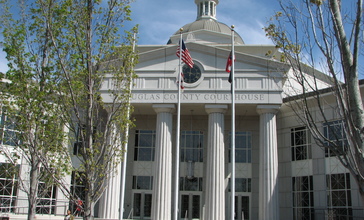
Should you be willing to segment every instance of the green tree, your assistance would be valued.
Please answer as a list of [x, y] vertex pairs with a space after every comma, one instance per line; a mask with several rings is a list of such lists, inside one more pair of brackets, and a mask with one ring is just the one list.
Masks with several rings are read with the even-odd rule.
[[[20, 189], [24, 191], [28, 197], [28, 219], [34, 219], [38, 197], [41, 194], [54, 184], [53, 178], [47, 178], [52, 176], [56, 179], [61, 179], [69, 170], [70, 158], [65, 143], [65, 134], [63, 124], [59, 117], [55, 113], [55, 106], [52, 100], [54, 96], [55, 84], [50, 73], [51, 62], [48, 58], [48, 53], [49, 49], [46, 41], [39, 41], [35, 39], [44, 33], [37, 33], [26, 28], [26, 23], [23, 19], [15, 20], [12, 19], [6, 5], [2, 5], [4, 10], [1, 18], [3, 26], [4, 41], [3, 46], [9, 62], [9, 70], [4, 77], [11, 81], [2, 84], [1, 105], [1, 111], [3, 122], [5, 127], [1, 142], [1, 151], [12, 165], [16, 166], [21, 158], [26, 161], [27, 166], [22, 166], [22, 178], [18, 178]], [[28, 38], [28, 34], [34, 35], [34, 38]], [[46, 168], [49, 172], [41, 172]]]
[[[35, 0], [30, 2], [22, 1], [19, 5], [21, 10], [16, 10], [17, 3], [4, 1], [2, 5], [4, 10], [1, 19], [3, 25], [4, 47], [9, 63], [9, 69], [5, 77], [13, 82], [8, 85], [7, 94], [11, 94], [19, 102], [25, 105], [24, 109], [17, 108], [19, 115], [39, 113], [41, 117], [28, 122], [28, 126], [16, 128], [22, 133], [26, 131], [32, 132], [35, 124], [39, 123], [43, 126], [40, 132], [44, 135], [49, 133], [50, 137], [60, 135], [57, 143], [62, 143], [65, 134], [54, 128], [61, 129], [65, 126], [69, 132], [67, 136], [71, 144], [75, 143], [77, 150], [76, 155], [79, 166], [73, 168], [84, 186], [84, 195], [72, 195], [62, 178], [53, 178], [69, 197], [72, 201], [79, 197], [83, 199], [85, 218], [92, 217], [95, 203], [99, 200], [107, 185], [109, 177], [114, 173], [116, 167], [122, 159], [123, 143], [127, 138], [122, 135], [129, 124], [133, 124], [126, 113], [130, 105], [128, 101], [131, 94], [130, 85], [134, 76], [133, 68], [136, 62], [136, 58], [132, 45], [134, 39], [132, 33], [127, 31], [121, 32], [123, 22], [130, 21], [130, 0], [110, 0], [106, 1], [90, 0]], [[54, 151], [48, 147], [48, 138], [37, 143], [47, 154]], [[39, 148], [35, 148], [33, 152], [24, 152], [41, 159], [42, 167], [47, 162], [39, 156]], [[69, 160], [69, 152], [57, 151], [57, 156], [62, 155], [66, 164]], [[29, 207], [33, 207], [37, 194], [29, 194]], [[34, 211], [29, 208], [28, 219], [34, 219]], [[11, 105], [20, 106], [18, 102]], [[132, 32], [136, 32], [136, 28], [132, 28]], [[44, 115], [50, 118], [43, 119]]]
[[[288, 102], [301, 120], [309, 129], [317, 144], [323, 148], [327, 148], [335, 154], [340, 161], [350, 172], [358, 185], [363, 204], [364, 203], [364, 113], [362, 99], [359, 86], [359, 73], [362, 55], [360, 50], [363, 39], [362, 31], [363, 21], [362, 0], [349, 1], [331, 0], [280, 1], [281, 11], [276, 13], [265, 29], [266, 33], [282, 51], [281, 61], [290, 64], [293, 68], [291, 81], [301, 86], [296, 98]], [[328, 105], [325, 106], [325, 96], [321, 96], [322, 90], [320, 80], [324, 76], [314, 69], [321, 68], [326, 76], [330, 76], [331, 86], [329, 92], [333, 94], [337, 102], [333, 107], [342, 119], [346, 138], [349, 146], [342, 146], [342, 141], [329, 139], [325, 135], [322, 128], [317, 123], [317, 118], [321, 118], [325, 124], [328, 120], [326, 116]], [[310, 106], [318, 106], [315, 110]], [[313, 77], [307, 76], [308, 71]], [[336, 138], [343, 138], [338, 134]]]

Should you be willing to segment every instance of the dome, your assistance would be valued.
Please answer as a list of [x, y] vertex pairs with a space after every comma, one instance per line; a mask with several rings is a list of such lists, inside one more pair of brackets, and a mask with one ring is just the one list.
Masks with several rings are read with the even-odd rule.
[[[221, 33], [230, 35], [231, 33], [231, 29], [225, 24], [219, 22], [213, 19], [200, 19], [202, 20], [198, 20], [192, 23], [187, 24], [183, 26], [183, 30], [182, 33], [184, 33], [196, 31], [204, 29], [205, 30]], [[176, 34], [181, 33], [178, 31], [174, 33]]]
[[[180, 33], [187, 37], [186, 41], [198, 41], [206, 43], [214, 43], [225, 44], [231, 42], [231, 28], [227, 25], [223, 23], [217, 21], [216, 16], [216, 5], [220, 2], [217, 0], [195, 0], [197, 7], [197, 18], [194, 22], [187, 24], [182, 27], [184, 31], [177, 30], [171, 37], [167, 44], [176, 43], [176, 36], [179, 36]], [[244, 44], [244, 42], [240, 35], [235, 32], [235, 44]], [[178, 43], [178, 37], [177, 40]]]

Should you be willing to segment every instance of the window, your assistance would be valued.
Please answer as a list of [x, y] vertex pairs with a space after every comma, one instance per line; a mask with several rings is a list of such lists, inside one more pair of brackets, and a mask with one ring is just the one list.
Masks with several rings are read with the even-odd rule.
[[55, 214], [56, 202], [56, 198], [57, 188], [53, 181], [52, 180], [51, 174], [50, 174], [42, 167], [41, 166], [40, 173], [40, 179], [38, 185], [37, 197], [36, 212], [38, 214]]
[[200, 14], [201, 17], [203, 14], [204, 9], [203, 6], [203, 2], [201, 2], [199, 7], [200, 11], [199, 15]]
[[329, 210], [328, 210], [331, 215], [338, 217], [339, 220], [343, 219], [347, 220], [352, 219], [351, 197], [350, 182], [350, 177], [349, 173], [343, 173], [341, 174], [336, 174], [326, 175], [327, 192], [327, 202]]
[[[78, 126], [76, 133], [76, 140], [73, 146], [73, 155], [81, 155], [83, 146], [82, 132], [84, 136], [85, 135], [86, 127], [86, 125], [80, 125], [82, 126]], [[94, 126], [92, 133], [93, 131], [93, 143], [95, 143], [96, 136], [97, 132], [97, 128], [95, 127]]]
[[[14, 212], [16, 208], [14, 208], [17, 195], [18, 187], [18, 179], [17, 181], [19, 170], [19, 166], [13, 166], [12, 164], [4, 163], [0, 163], [0, 208], [1, 206], [0, 212]], [[10, 207], [8, 208], [5, 207]]]
[[137, 161], [154, 161], [155, 143], [156, 136], [155, 131], [147, 130], [137, 130], [135, 136], [135, 143], [134, 160]]
[[80, 152], [82, 147], [82, 142], [78, 142], [78, 141], [74, 143], [73, 150], [73, 155], [79, 155], [82, 153]]
[[38, 183], [38, 197], [36, 211], [37, 214], [55, 214], [56, 196], [57, 188], [54, 184], [50, 185], [43, 182]]
[[180, 190], [183, 191], [202, 191], [202, 184], [203, 186], [202, 180], [204, 180], [200, 177], [189, 178], [185, 177], [180, 177]]
[[201, 131], [183, 131], [182, 130], [180, 148], [181, 146], [180, 152], [181, 150], [180, 157], [180, 161], [183, 162], [203, 162], [203, 132]]
[[209, 15], [208, 12], [209, 6], [208, 5], [208, 1], [206, 1], [205, 4], [204, 8], [205, 12], [204, 15]]
[[16, 124], [15, 118], [9, 116], [3, 108], [3, 111], [0, 118], [0, 144], [13, 146], [17, 146], [15, 145], [19, 144], [18, 141], [17, 133], [18, 133], [15, 129], [15, 122]]
[[133, 176], [133, 189], [137, 189], [152, 190], [153, 186], [153, 177], [151, 176]]
[[314, 211], [313, 182], [313, 177], [311, 176], [304, 176], [300, 177], [292, 177], [292, 184], [293, 212], [293, 219], [296, 220], [313, 220], [314, 218]]
[[304, 127], [299, 127], [295, 128], [291, 128], [291, 147], [292, 161], [311, 159], [311, 148], [309, 144], [308, 137], [308, 132], [306, 128]]
[[[235, 135], [235, 163], [251, 163], [251, 151], [252, 147], [251, 132], [236, 132]], [[229, 136], [229, 162], [231, 162], [231, 133]]]
[[210, 16], [214, 16], [214, 3], [212, 2], [210, 2], [210, 9], [209, 10]]
[[[235, 178], [235, 192], [251, 192], [251, 178]], [[229, 178], [229, 192], [231, 192], [231, 178]]]
[[325, 155], [326, 157], [330, 157], [342, 155], [346, 152], [346, 146], [348, 146], [348, 141], [347, 141], [343, 122], [339, 120], [340, 121], [335, 121], [326, 123], [323, 125], [325, 138], [329, 140], [329, 141], [325, 142], [327, 147], [332, 146], [336, 146], [338, 147], [336, 152], [335, 152], [328, 148], [325, 148]]
[[85, 200], [85, 174], [82, 172], [74, 171], [72, 172], [71, 183], [71, 191], [73, 198], [78, 199], [74, 201], [70, 201], [70, 210], [73, 212], [71, 213], [75, 213], [77, 206], [78, 200], [83, 201]]

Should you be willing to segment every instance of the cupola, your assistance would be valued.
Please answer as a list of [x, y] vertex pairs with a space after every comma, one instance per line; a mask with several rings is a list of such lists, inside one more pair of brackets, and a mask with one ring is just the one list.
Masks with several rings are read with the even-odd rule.
[[[193, 42], [205, 44], [231, 44], [231, 28], [227, 25], [218, 21], [216, 17], [216, 10], [219, 0], [194, 0], [197, 7], [197, 17], [196, 21], [187, 24], [182, 27], [182, 31], [180, 29], [173, 34], [170, 38], [167, 44], [178, 44], [180, 37], [180, 35], [182, 32], [185, 43], [189, 42]], [[235, 31], [235, 45], [243, 45], [244, 43], [243, 39]]]
[[216, 19], [216, 6], [219, 2], [219, 0], [195, 0], [195, 4], [197, 5], [197, 18], [196, 20], [207, 18], [208, 19]]

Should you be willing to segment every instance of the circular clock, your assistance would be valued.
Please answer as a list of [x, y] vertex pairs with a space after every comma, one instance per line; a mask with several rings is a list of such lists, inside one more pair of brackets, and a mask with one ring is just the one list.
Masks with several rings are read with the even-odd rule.
[[195, 65], [191, 69], [188, 65], [184, 65], [182, 69], [182, 70], [184, 77], [184, 82], [187, 83], [191, 84], [196, 82], [200, 79], [201, 75], [201, 71], [199, 67]]

